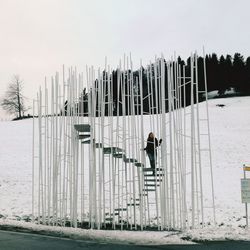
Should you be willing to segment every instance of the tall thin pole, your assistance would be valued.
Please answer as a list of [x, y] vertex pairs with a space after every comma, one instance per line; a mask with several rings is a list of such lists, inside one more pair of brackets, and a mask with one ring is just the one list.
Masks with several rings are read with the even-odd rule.
[[32, 139], [32, 222], [34, 222], [35, 218], [35, 210], [34, 212], [35, 198], [34, 194], [35, 192], [35, 177], [34, 179], [35, 171], [35, 100], [33, 100], [33, 122]]
[[206, 107], [207, 119], [208, 123], [207, 124], [208, 128], [208, 132], [209, 136], [208, 135], [209, 153], [209, 157], [210, 171], [211, 181], [212, 197], [212, 201], [213, 213], [214, 225], [216, 222], [215, 203], [214, 192], [214, 188], [213, 173], [212, 158], [211, 147], [210, 130], [209, 117], [208, 102], [207, 87], [207, 83], [206, 66], [205, 51], [203, 47], [203, 59], [204, 75], [205, 91]]
[[194, 121], [194, 77], [193, 70], [194, 72], [193, 65], [193, 54], [191, 57], [191, 186], [192, 204], [192, 228], [196, 227], [195, 226], [195, 140]]

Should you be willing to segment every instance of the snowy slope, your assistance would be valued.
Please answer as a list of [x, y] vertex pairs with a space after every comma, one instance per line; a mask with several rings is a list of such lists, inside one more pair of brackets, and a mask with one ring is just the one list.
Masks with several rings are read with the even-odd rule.
[[[236, 225], [244, 225], [245, 221], [241, 219], [244, 214], [244, 206], [241, 202], [240, 183], [240, 178], [243, 178], [243, 172], [242, 168], [243, 164], [250, 163], [250, 149], [249, 145], [250, 131], [250, 97], [236, 97], [232, 98], [211, 100], [209, 102], [211, 121], [211, 131], [213, 155], [214, 176], [217, 213], [217, 220], [218, 224], [223, 223], [227, 225], [235, 224]], [[225, 107], [221, 108], [215, 105], [224, 103]]]
[[[250, 162], [250, 97], [234, 97], [236, 98], [216, 99], [209, 100], [209, 106], [211, 133], [215, 190], [217, 223], [220, 230], [231, 230], [231, 238], [237, 237], [236, 236], [245, 224], [244, 213], [244, 206], [241, 202], [240, 185], [240, 180], [243, 176], [242, 165]], [[0, 122], [0, 217], [9, 218], [13, 218], [13, 216], [22, 216], [31, 214], [31, 179], [32, 159], [31, 155], [32, 149], [32, 120], [25, 120], [14, 122]], [[211, 235], [206, 231], [193, 231], [187, 233], [190, 238], [196, 237], [204, 239], [204, 237], [213, 238], [214, 230], [211, 229]], [[204, 102], [200, 105], [201, 111], [205, 109]], [[217, 104], [224, 104], [224, 107], [218, 107]], [[6, 224], [7, 220], [2, 220], [1, 223]], [[244, 230], [243, 235], [249, 235]], [[227, 233], [221, 233], [223, 236]]]
[[30, 214], [31, 212], [31, 202], [32, 160], [32, 120], [25, 120], [23, 121], [12, 121], [0, 122], [0, 193], [0, 214], [8, 216]]

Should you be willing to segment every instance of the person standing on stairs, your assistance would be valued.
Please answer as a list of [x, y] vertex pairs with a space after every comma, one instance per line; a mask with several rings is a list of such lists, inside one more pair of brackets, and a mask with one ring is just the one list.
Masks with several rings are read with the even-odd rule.
[[158, 139], [155, 136], [153, 132], [150, 132], [147, 139], [147, 146], [143, 149], [146, 150], [150, 163], [151, 169], [152, 167], [153, 175], [155, 175], [156, 164], [157, 156], [157, 147], [161, 145], [162, 141], [162, 139], [161, 138], [158, 143]]

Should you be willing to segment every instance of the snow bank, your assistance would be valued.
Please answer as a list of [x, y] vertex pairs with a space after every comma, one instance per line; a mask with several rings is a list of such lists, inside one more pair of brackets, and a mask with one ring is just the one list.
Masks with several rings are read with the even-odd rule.
[[200, 229], [191, 230], [184, 233], [181, 236], [182, 239], [190, 240], [195, 242], [214, 241], [224, 241], [228, 240], [241, 241], [249, 241], [250, 239], [250, 229], [239, 228], [235, 228], [228, 226], [226, 227], [211, 227]]
[[132, 244], [139, 245], [166, 245], [170, 244], [179, 245], [187, 245], [211, 241], [224, 241], [228, 240], [241, 241], [250, 241], [250, 229], [228, 226], [210, 226], [203, 228], [191, 230], [184, 232], [151, 231], [136, 231], [104, 230], [83, 229], [63, 227], [40, 225], [29, 222], [17, 221], [6, 219], [0, 219], [0, 230], [6, 230], [38, 234], [51, 236], [68, 238], [72, 239], [92, 241], [106, 243]]
[[0, 229], [11, 230], [41, 234], [52, 236], [63, 237], [74, 239], [83, 240], [91, 240], [99, 242], [104, 242], [125, 244], [148, 245], [154, 245], [177, 244], [195, 244], [195, 243], [181, 239], [178, 232], [169, 232], [161, 231], [163, 232], [141, 231], [136, 231], [104, 230], [79, 229], [75, 228], [55, 227], [34, 224], [32, 223], [1, 219], [0, 220]]

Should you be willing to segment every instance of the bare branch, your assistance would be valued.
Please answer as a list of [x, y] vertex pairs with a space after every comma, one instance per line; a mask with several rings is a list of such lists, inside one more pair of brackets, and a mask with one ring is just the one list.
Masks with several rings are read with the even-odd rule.
[[11, 114], [18, 114], [16, 115], [20, 118], [24, 112], [28, 110], [29, 109], [25, 107], [24, 102], [25, 97], [24, 97], [22, 93], [23, 89], [23, 82], [18, 75], [14, 75], [12, 78], [11, 82], [9, 84], [8, 89], [5, 94], [5, 98], [0, 103], [4, 110], [5, 110]]

